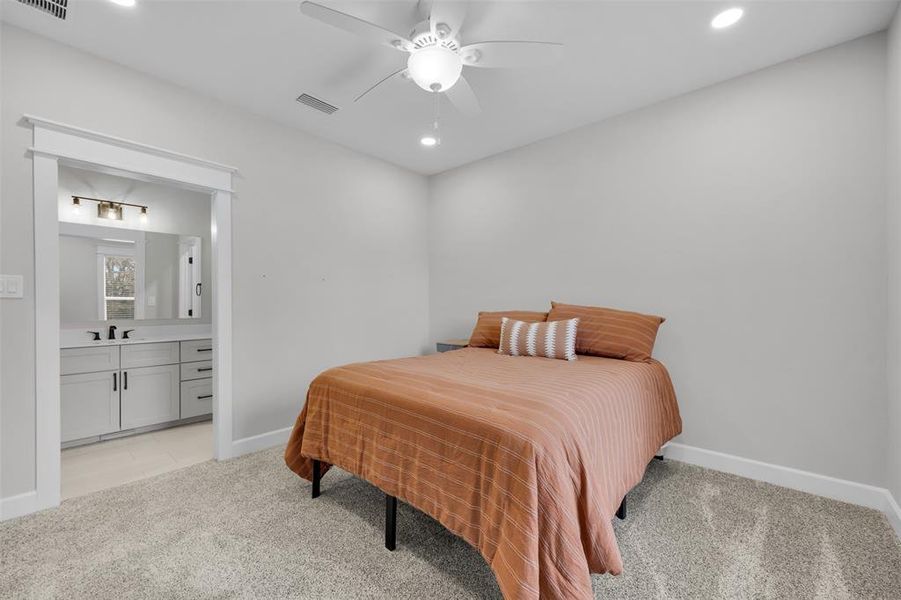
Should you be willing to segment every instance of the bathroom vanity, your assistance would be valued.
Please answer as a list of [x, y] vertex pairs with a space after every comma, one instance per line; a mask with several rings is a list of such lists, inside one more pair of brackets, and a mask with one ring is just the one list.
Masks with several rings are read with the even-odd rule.
[[213, 393], [212, 388], [212, 360], [213, 344], [210, 338], [199, 338], [194, 334], [176, 334], [153, 338], [64, 343], [60, 351], [61, 369], [61, 433], [64, 447], [83, 444], [211, 418]]

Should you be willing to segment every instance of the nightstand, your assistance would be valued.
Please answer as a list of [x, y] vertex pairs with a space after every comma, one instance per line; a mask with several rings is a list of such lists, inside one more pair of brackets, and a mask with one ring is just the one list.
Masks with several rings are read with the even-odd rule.
[[470, 341], [467, 339], [450, 339], [437, 342], [436, 346], [438, 352], [444, 352], [461, 349], [467, 346]]

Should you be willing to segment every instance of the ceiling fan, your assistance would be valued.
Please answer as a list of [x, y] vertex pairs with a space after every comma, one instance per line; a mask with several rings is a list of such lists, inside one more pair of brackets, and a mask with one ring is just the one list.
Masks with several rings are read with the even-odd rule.
[[419, 2], [420, 15], [424, 18], [404, 36], [359, 18], [307, 0], [301, 3], [302, 14], [374, 42], [382, 44], [409, 55], [405, 66], [383, 78], [353, 100], [358, 101], [385, 82], [396, 77], [410, 78], [424, 90], [435, 93], [444, 93], [457, 110], [469, 117], [479, 114], [481, 109], [475, 94], [463, 74], [463, 67], [492, 68], [530, 67], [548, 65], [559, 59], [563, 45], [555, 42], [529, 41], [489, 41], [463, 44], [461, 30], [466, 12], [466, 2], [447, 1], [439, 2]]

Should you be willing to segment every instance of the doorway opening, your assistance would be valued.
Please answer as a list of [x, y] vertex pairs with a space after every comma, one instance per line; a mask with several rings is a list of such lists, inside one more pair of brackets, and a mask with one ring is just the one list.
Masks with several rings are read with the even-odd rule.
[[172, 185], [147, 182], [60, 164], [58, 175], [60, 338], [61, 500], [78, 496], [213, 459], [212, 325], [211, 270], [211, 195]]
[[[61, 496], [61, 464], [63, 439], [61, 409], [61, 349], [69, 334], [61, 328], [60, 259], [60, 166], [198, 192], [210, 199], [210, 285], [201, 282], [201, 296], [210, 291], [210, 336], [205, 344], [196, 334], [189, 340], [178, 340], [178, 362], [173, 347], [151, 343], [120, 345], [118, 369], [112, 351], [106, 355], [111, 364], [105, 386], [139, 391], [135, 375], [153, 375], [148, 371], [138, 373], [131, 369], [178, 365], [180, 386], [182, 341], [195, 341], [196, 345], [187, 351], [206, 352], [211, 368], [213, 458], [224, 459], [233, 456], [232, 397], [231, 211], [233, 167], [26, 114], [22, 121], [33, 128], [32, 162], [33, 166], [35, 269], [34, 294], [35, 318], [35, 490], [19, 496], [14, 516], [58, 506]], [[108, 299], [122, 302], [113, 308], [138, 312], [138, 278], [131, 287], [127, 276], [123, 276], [125, 288], [113, 289]], [[117, 220], [121, 209], [123, 216], [136, 207], [141, 218], [142, 207], [117, 198], [113, 204], [91, 208]], [[159, 415], [150, 409], [146, 415], [137, 410], [127, 411], [131, 429], [150, 426]], [[155, 364], [166, 351], [170, 353], [165, 365]], [[129, 404], [146, 409], [148, 404], [135, 401]], [[114, 333], [118, 338], [125, 334], [115, 326]], [[109, 337], [111, 326], [100, 332]], [[120, 395], [120, 428], [123, 413]], [[154, 386], [141, 386], [145, 392]], [[122, 352], [129, 354], [123, 363]], [[144, 304], [145, 315], [151, 308]], [[98, 353], [105, 344], [97, 344]]]

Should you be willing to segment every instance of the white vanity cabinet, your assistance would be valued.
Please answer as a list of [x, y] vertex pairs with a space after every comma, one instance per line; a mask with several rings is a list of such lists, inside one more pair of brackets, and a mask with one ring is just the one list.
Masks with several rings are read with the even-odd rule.
[[212, 343], [210, 339], [184, 341], [113, 343], [61, 349], [61, 439], [64, 444], [75, 445], [168, 426], [186, 419], [196, 420], [212, 413]]

